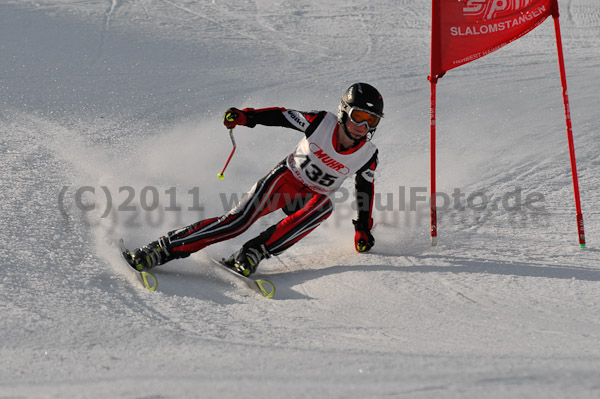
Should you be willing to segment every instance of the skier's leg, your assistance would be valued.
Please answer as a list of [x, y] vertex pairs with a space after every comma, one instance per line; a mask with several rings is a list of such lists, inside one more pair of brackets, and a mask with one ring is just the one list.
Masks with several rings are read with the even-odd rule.
[[314, 195], [304, 207], [282, 220], [277, 224], [272, 226], [255, 238], [245, 243], [240, 250], [225, 261], [228, 266], [247, 276], [255, 271], [258, 264], [261, 260], [280, 253], [289, 248], [316, 228], [326, 219], [330, 216], [333, 210], [333, 205], [331, 201], [326, 195]]
[[209, 245], [238, 236], [248, 229], [258, 218], [271, 210], [271, 197], [278, 193], [281, 188], [285, 183], [286, 172], [289, 173], [284, 164], [274, 169], [266, 176], [257, 182], [234, 209], [222, 216], [203, 220], [168, 234], [170, 244], [175, 253], [193, 253]]
[[283, 162], [275, 168], [266, 176], [257, 182], [234, 209], [222, 216], [206, 219], [169, 233], [158, 240], [136, 250], [132, 252], [132, 259], [138, 269], [148, 269], [167, 262], [173, 259], [187, 257], [192, 253], [198, 251], [211, 244], [235, 237], [248, 229], [259, 217], [282, 207], [285, 203], [277, 198], [280, 191], [284, 189], [286, 182], [293, 178]]

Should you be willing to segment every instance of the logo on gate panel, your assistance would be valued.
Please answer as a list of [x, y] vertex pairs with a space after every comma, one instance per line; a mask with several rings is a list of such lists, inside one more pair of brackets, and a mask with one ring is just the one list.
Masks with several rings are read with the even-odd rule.
[[318, 145], [314, 143], [310, 143], [310, 151], [327, 166], [332, 169], [346, 176], [349, 172], [349, 168], [344, 165], [338, 161], [334, 159], [324, 152]]
[[466, 16], [481, 19], [493, 19], [499, 17], [505, 16], [529, 6], [538, 0], [458, 0], [464, 3], [463, 10], [463, 14]]

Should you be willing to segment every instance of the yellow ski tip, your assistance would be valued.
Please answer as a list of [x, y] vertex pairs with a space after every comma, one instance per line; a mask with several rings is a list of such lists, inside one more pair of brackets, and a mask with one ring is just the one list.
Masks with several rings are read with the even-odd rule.
[[142, 277], [144, 285], [147, 289], [151, 291], [155, 291], [157, 287], [158, 283], [156, 278], [155, 277], [155, 276], [150, 273], [146, 272], [141, 272]]
[[274, 284], [267, 280], [256, 280], [256, 282], [262, 293], [266, 298], [272, 298], [275, 293], [275, 288]]

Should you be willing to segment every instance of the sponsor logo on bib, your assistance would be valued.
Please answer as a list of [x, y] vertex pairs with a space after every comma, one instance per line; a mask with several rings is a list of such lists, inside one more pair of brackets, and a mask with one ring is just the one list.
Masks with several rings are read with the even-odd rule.
[[310, 151], [327, 166], [341, 174], [346, 175], [349, 173], [349, 168], [344, 165], [330, 156], [315, 143], [310, 143]]

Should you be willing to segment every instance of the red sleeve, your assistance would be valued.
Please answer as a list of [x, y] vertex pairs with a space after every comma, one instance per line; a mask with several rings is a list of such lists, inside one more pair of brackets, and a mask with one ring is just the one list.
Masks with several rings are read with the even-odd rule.
[[246, 126], [251, 127], [255, 127], [256, 125], [275, 126], [279, 126], [293, 129], [305, 132], [306, 130], [318, 115], [318, 112], [304, 112], [278, 107], [272, 107], [259, 109], [247, 108], [243, 110], [246, 114], [247, 118]]
[[374, 188], [374, 175], [378, 162], [378, 151], [373, 156], [356, 174], [355, 182], [358, 217], [356, 222], [361, 226], [371, 229], [373, 224], [372, 213], [375, 193]]

